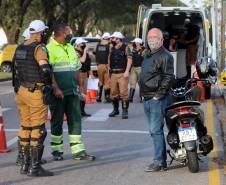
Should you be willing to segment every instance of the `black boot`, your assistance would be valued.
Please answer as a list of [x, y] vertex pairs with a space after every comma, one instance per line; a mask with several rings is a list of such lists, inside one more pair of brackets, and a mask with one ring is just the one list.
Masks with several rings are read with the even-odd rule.
[[130, 88], [129, 97], [129, 102], [133, 103], [131, 102], [133, 102], [133, 98], [135, 93], [135, 89], [134, 88]]
[[23, 158], [22, 149], [22, 145], [21, 147], [20, 143], [18, 139], [18, 155], [17, 156], [16, 165], [20, 166], [22, 163]]
[[86, 113], [85, 110], [85, 101], [80, 100], [82, 101], [80, 101], [81, 112], [81, 116], [86, 117], [90, 117], [91, 115]]
[[104, 90], [105, 96], [105, 103], [111, 103], [112, 102], [110, 96], [110, 89], [106, 89]]
[[40, 151], [42, 147], [45, 147], [41, 145], [37, 145], [39, 146], [31, 146], [31, 164], [29, 170], [28, 176], [53, 176], [53, 172], [48, 171], [43, 168], [42, 167], [40, 163], [40, 156], [39, 156], [41, 152]]
[[114, 117], [115, 115], [119, 115], [119, 100], [117, 99], [113, 99], [115, 100], [112, 100], [113, 107], [113, 111], [109, 114], [109, 117]]
[[122, 100], [122, 119], [128, 119], [128, 113], [129, 101], [127, 100]]
[[102, 93], [103, 89], [103, 85], [101, 85], [100, 87], [99, 85], [98, 96], [96, 100], [97, 102], [101, 102]]
[[30, 145], [23, 145], [19, 146], [21, 147], [21, 163], [20, 174], [27, 174], [29, 169], [30, 163]]
[[44, 150], [44, 145], [41, 145], [40, 147], [40, 151], [39, 158], [40, 164], [44, 164], [48, 162], [44, 159], [42, 159], [43, 154]]

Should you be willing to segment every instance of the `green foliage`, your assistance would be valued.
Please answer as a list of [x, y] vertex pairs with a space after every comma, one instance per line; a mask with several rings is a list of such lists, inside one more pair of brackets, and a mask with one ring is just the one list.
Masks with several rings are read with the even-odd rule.
[[0, 26], [2, 26], [7, 35], [7, 37], [10, 43], [17, 43], [21, 41], [17, 36], [21, 35], [32, 19], [41, 19], [50, 27], [49, 34], [51, 34], [54, 24], [61, 22], [66, 22], [71, 26], [75, 35], [78, 36], [85, 35], [89, 33], [100, 34], [105, 31], [113, 32], [117, 30], [122, 31], [125, 35], [133, 33], [136, 22], [137, 11], [140, 4], [143, 4], [149, 6], [154, 3], [161, 3], [166, 6], [171, 5], [177, 5], [178, 0], [106, 0], [38, 0], [0, 0]]

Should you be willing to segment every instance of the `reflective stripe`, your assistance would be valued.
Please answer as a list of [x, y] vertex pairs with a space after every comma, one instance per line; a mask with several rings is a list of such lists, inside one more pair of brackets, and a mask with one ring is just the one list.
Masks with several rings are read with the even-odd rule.
[[53, 151], [63, 152], [63, 144], [59, 144], [61, 145], [51, 145], [52, 152]]
[[60, 66], [56, 66], [53, 68], [53, 72], [59, 72], [72, 71], [76, 71], [80, 69], [82, 65], [79, 63], [79, 64], [71, 66], [70, 65]]
[[51, 135], [51, 142], [56, 143], [61, 143], [63, 140], [63, 135], [59, 136], [53, 135]]
[[53, 67], [53, 70], [55, 70], [55, 68], [60, 68], [64, 71], [66, 71], [65, 68], [67, 68], [72, 67], [69, 69], [76, 70], [80, 69], [81, 65], [81, 63], [78, 59], [78, 56], [75, 51], [74, 47], [70, 44], [61, 44], [57, 42], [57, 41], [53, 39], [47, 46], [48, 51], [49, 55], [49, 60]]
[[68, 67], [66, 68], [65, 68], [61, 69], [63, 68], [57, 69], [53, 69], [53, 72], [68, 72], [75, 71], [79, 70], [75, 68], [75, 69], [70, 68], [72, 67]]
[[84, 144], [77, 144], [72, 146], [71, 145], [71, 150], [72, 154], [76, 154], [86, 150]]
[[61, 66], [66, 66], [70, 64], [69, 60], [68, 62], [66, 61], [64, 62], [51, 63], [54, 67]]
[[81, 143], [82, 141], [81, 135], [69, 135], [69, 142], [70, 144]]

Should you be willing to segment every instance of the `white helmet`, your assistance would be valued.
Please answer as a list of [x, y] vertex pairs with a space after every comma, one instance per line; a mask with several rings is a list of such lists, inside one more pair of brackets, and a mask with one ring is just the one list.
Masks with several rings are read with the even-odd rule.
[[41, 32], [49, 28], [48, 27], [48, 26], [45, 25], [43, 21], [39, 20], [35, 20], [31, 22], [29, 26], [29, 32], [32, 33], [36, 33]]
[[89, 42], [84, 39], [80, 37], [81, 38], [77, 38], [75, 42], [76, 47], [77, 46], [82, 43], [86, 43]]
[[138, 38], [136, 38], [130, 42], [134, 43], [138, 43], [142, 44], [143, 43], [142, 39]]
[[121, 32], [115, 32], [111, 35], [111, 37], [120, 38], [118, 39], [123, 39], [124, 37]]
[[30, 37], [29, 28], [25, 29], [25, 30], [22, 35], [24, 38], [24, 40], [28, 40]]
[[104, 39], [109, 39], [111, 36], [109, 32], [105, 32], [102, 36], [101, 38]]

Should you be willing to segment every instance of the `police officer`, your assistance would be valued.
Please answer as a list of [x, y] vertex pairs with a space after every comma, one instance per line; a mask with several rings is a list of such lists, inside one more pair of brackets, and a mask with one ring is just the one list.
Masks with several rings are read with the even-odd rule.
[[79, 94], [81, 93], [81, 88], [79, 88], [80, 82], [78, 71], [81, 67], [79, 60], [74, 48], [70, 43], [72, 36], [72, 32], [71, 28], [67, 25], [62, 23], [55, 26], [54, 29], [54, 37], [50, 43], [47, 46], [49, 56], [49, 60], [52, 66], [53, 70], [53, 84], [55, 88], [55, 98], [54, 102], [50, 105], [50, 109], [52, 117], [51, 124], [51, 144], [53, 159], [58, 161], [59, 160], [64, 160], [62, 155], [64, 151], [63, 148], [63, 125], [64, 113], [66, 114], [67, 118], [69, 141], [72, 155], [74, 160], [93, 160], [96, 158], [87, 154], [85, 147], [82, 141], [81, 132], [81, 114]]
[[[23, 158], [23, 154], [21, 150], [21, 147], [19, 139], [18, 140], [18, 154], [16, 162], [17, 165], [21, 165], [22, 163]], [[28, 40], [30, 37], [29, 28], [25, 29], [22, 35], [24, 39], [24, 41]], [[11, 69], [14, 69], [14, 60], [12, 64], [13, 68]], [[13, 70], [12, 70], [13, 72], [15, 71]]]
[[136, 85], [139, 80], [141, 71], [141, 66], [143, 59], [143, 52], [142, 43], [142, 39], [138, 38], [136, 38], [132, 41], [132, 65], [130, 77], [130, 84], [129, 101], [132, 102], [133, 102], [133, 98], [135, 93]]
[[[82, 94], [84, 94], [86, 97], [87, 91], [87, 89], [88, 77], [93, 78], [94, 78], [93, 74], [91, 70], [91, 60], [88, 53], [87, 53], [88, 48], [86, 45], [87, 41], [82, 38], [78, 38], [75, 43], [75, 47], [76, 51], [78, 54], [80, 61], [82, 64], [82, 66], [80, 70], [79, 69], [79, 73], [81, 81], [81, 86], [80, 86]], [[85, 98], [84, 98], [80, 100], [81, 114], [84, 117], [90, 117], [91, 115], [86, 113], [85, 108], [86, 101], [85, 103]]]
[[119, 98], [121, 98], [122, 102], [122, 119], [127, 119], [128, 117], [128, 109], [129, 105], [128, 94], [128, 87], [129, 73], [132, 63], [132, 58], [131, 53], [128, 47], [121, 40], [125, 37], [119, 32], [114, 32], [112, 36], [111, 37], [112, 43], [112, 47], [110, 51], [109, 58], [109, 63], [111, 76], [110, 80], [111, 96], [113, 106], [113, 110], [109, 115], [109, 117], [114, 117], [114, 116], [119, 114]]
[[45, 126], [45, 122], [47, 117], [48, 111], [48, 107], [44, 104], [43, 99], [43, 94], [42, 90], [47, 86], [45, 85], [51, 85], [51, 71], [50, 67], [48, 63], [47, 51], [42, 41], [44, 38], [44, 31], [48, 28], [41, 20], [35, 20], [30, 23], [29, 28], [30, 38], [22, 44], [17, 47], [14, 57], [13, 74], [13, 84], [16, 94], [16, 101], [19, 113], [20, 119], [20, 125], [19, 138], [22, 161], [20, 172], [22, 174], [26, 174], [29, 176], [51, 176], [54, 174], [46, 170], [41, 167], [40, 162], [44, 149], [44, 140], [47, 134]]
[[99, 88], [98, 92], [98, 96], [96, 100], [97, 102], [101, 102], [102, 92], [104, 87], [105, 101], [106, 103], [110, 103], [111, 102], [110, 95], [110, 83], [109, 70], [108, 61], [110, 42], [110, 34], [107, 32], [105, 32], [102, 36], [100, 43], [97, 45], [95, 53], [96, 55], [96, 60], [98, 67]]

